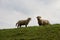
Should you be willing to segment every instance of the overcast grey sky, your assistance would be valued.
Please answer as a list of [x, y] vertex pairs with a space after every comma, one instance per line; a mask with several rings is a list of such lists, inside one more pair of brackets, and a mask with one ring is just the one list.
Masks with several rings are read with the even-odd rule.
[[29, 24], [28, 26], [30, 26], [39, 25], [37, 23], [36, 16], [42, 16], [43, 19], [45, 19], [49, 20], [51, 24], [56, 23], [60, 23], [60, 0], [0, 0], [0, 29], [4, 28], [2, 29], [9, 28], [15, 28], [16, 27], [15, 24], [18, 20], [24, 19], [28, 19], [26, 18], [31, 17], [32, 19]]

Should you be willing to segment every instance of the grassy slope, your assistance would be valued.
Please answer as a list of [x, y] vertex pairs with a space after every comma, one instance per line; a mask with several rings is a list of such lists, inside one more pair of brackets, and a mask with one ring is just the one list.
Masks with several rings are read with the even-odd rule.
[[24, 28], [20, 28], [12, 29], [8, 29], [0, 30], [0, 40], [60, 40], [60, 25], [58, 24], [55, 25], [47, 26], [36, 27], [38, 26]]

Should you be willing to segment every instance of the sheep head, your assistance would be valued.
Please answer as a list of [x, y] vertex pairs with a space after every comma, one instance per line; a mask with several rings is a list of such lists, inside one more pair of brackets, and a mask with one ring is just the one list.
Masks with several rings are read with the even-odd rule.
[[26, 19], [30, 21], [32, 19], [30, 18]]
[[42, 17], [40, 16], [35, 17], [38, 19]]

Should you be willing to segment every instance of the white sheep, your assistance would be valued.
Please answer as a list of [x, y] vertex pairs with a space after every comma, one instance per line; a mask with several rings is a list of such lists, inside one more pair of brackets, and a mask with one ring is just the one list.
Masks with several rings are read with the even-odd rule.
[[20, 27], [23, 25], [25, 25], [26, 28], [29, 22], [30, 22], [31, 18], [27, 18], [26, 20], [20, 20], [16, 23], [17, 29], [20, 25]]
[[38, 22], [39, 26], [42, 25], [47, 25], [51, 23], [47, 20], [41, 19], [41, 16], [38, 16], [36, 17]]

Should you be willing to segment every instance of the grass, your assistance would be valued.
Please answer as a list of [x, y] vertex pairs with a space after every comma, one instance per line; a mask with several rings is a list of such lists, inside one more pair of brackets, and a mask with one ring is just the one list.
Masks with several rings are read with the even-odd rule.
[[60, 24], [56, 24], [52, 25], [48, 25], [44, 26], [39, 26], [27, 27], [28, 28], [24, 27], [11, 29], [6, 29], [0, 30], [0, 40], [60, 40]]

